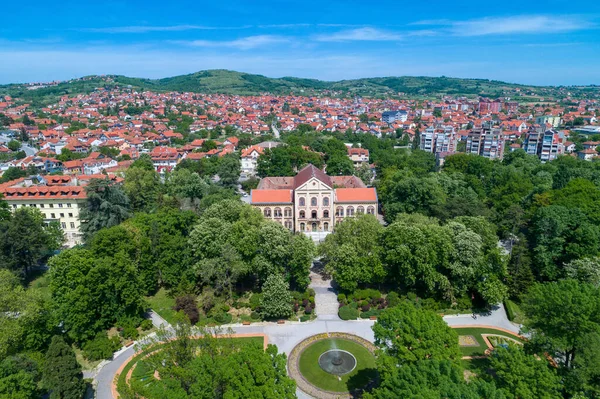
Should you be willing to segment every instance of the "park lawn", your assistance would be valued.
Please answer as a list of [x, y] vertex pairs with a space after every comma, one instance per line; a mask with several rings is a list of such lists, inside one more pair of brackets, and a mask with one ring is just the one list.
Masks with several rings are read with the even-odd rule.
[[171, 324], [175, 322], [175, 316], [177, 313], [173, 308], [175, 305], [175, 299], [168, 296], [166, 290], [162, 288], [153, 296], [147, 297], [145, 298], [148, 303], [150, 308]]
[[[347, 392], [362, 388], [370, 382], [378, 377], [376, 369], [375, 357], [363, 346], [350, 340], [337, 338], [317, 341], [309, 346], [300, 354], [299, 361], [299, 370], [308, 382], [323, 390], [335, 392]], [[333, 340], [337, 349], [345, 350], [351, 353], [355, 356], [357, 363], [355, 369], [351, 372], [342, 376], [340, 381], [337, 376], [327, 373], [319, 366], [318, 361], [321, 354], [328, 350], [332, 349]]]
[[49, 280], [48, 276], [47, 271], [34, 271], [31, 276], [29, 276], [26, 282], [29, 288], [35, 288], [39, 290], [43, 294], [44, 298], [49, 299], [51, 295], [49, 287]]
[[460, 349], [463, 356], [483, 356], [486, 349], [488, 348], [481, 334], [494, 334], [507, 337], [512, 338], [520, 342], [523, 340], [515, 336], [500, 330], [485, 328], [455, 328], [455, 330], [459, 336], [462, 335], [472, 335], [479, 344], [477, 347], [473, 347], [461, 346]]

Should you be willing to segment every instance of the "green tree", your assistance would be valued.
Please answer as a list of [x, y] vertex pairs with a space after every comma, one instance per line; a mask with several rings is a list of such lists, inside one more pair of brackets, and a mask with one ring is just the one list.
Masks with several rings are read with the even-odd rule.
[[316, 248], [312, 240], [303, 234], [292, 235], [290, 249], [291, 253], [286, 268], [289, 275], [292, 287], [299, 291], [304, 291], [307, 289], [310, 282], [310, 268], [316, 252]]
[[128, 256], [122, 251], [113, 256], [97, 257], [90, 250], [76, 248], [61, 252], [49, 261], [50, 271], [50, 288], [58, 319], [69, 336], [76, 341], [81, 342], [94, 338], [97, 332], [110, 328], [118, 321], [128, 319], [138, 320], [146, 308], [142, 295], [144, 291], [139, 281], [138, 272]]
[[8, 142], [7, 147], [12, 151], [18, 151], [21, 147], [21, 143], [18, 141], [13, 139]]
[[46, 256], [49, 250], [58, 249], [64, 241], [64, 237], [60, 229], [57, 230], [55, 225], [45, 225], [43, 216], [39, 210], [34, 208], [22, 208], [16, 210], [10, 218], [0, 223], [0, 266], [15, 271], [24, 277], [28, 276], [31, 268], [37, 266], [40, 261]]
[[595, 256], [600, 253], [600, 230], [597, 225], [590, 223], [584, 213], [577, 208], [571, 209], [556, 205], [539, 208], [534, 214], [530, 231], [531, 240], [533, 248], [534, 271], [541, 279], [554, 280], [564, 277], [563, 265], [575, 259], [586, 257]]
[[523, 349], [515, 345], [510, 345], [506, 348], [498, 347], [494, 351], [490, 358], [490, 365], [493, 370], [496, 386], [502, 390], [508, 399], [557, 399], [562, 398], [560, 378], [555, 369], [551, 368], [546, 360], [537, 358], [532, 355], [526, 354]]
[[182, 209], [195, 209], [199, 206], [200, 200], [209, 192], [209, 185], [199, 174], [184, 168], [178, 168], [168, 176], [165, 184], [167, 193], [173, 196], [179, 200]]
[[564, 280], [560, 281], [534, 285], [525, 298], [522, 305], [527, 317], [525, 325], [532, 330], [531, 344], [533, 348], [549, 352], [565, 369], [571, 369], [575, 366], [574, 361], [583, 349], [582, 345], [587, 335], [600, 333], [600, 288], [573, 280]]
[[366, 399], [384, 399], [407, 398], [437, 399], [441, 398], [456, 399], [477, 399], [481, 398], [492, 399], [505, 399], [503, 393], [495, 387], [494, 383], [487, 383], [478, 379], [472, 380], [467, 383], [464, 377], [463, 370], [455, 362], [447, 360], [432, 360], [418, 361], [413, 364], [404, 364], [399, 368], [393, 358], [386, 357], [380, 359], [378, 368], [381, 381], [378, 387], [362, 396]]
[[355, 171], [355, 169], [352, 161], [345, 153], [338, 155], [337, 154], [331, 157], [327, 160], [327, 165], [326, 169], [328, 175], [334, 176], [339, 175], [352, 175]]
[[96, 232], [101, 229], [117, 225], [129, 218], [130, 214], [129, 210], [130, 206], [129, 200], [121, 188], [107, 179], [92, 179], [86, 188], [87, 200], [84, 208], [80, 211], [81, 229], [87, 241]]
[[592, 284], [597, 287], [600, 287], [600, 257], [595, 257], [593, 258], [587, 258], [574, 260], [564, 265], [565, 273], [567, 278], [574, 279], [584, 283]]
[[241, 171], [241, 166], [240, 161], [237, 155], [233, 154], [228, 154], [221, 159], [218, 166], [217, 173], [219, 177], [219, 183], [223, 186], [229, 188], [235, 187], [237, 186]]
[[43, 373], [43, 382], [45, 387], [50, 390], [50, 399], [81, 399], [85, 393], [86, 387], [80, 365], [78, 364], [74, 353], [71, 347], [67, 345], [62, 337], [58, 336], [54, 336], [46, 355]]
[[395, 307], [387, 309], [381, 313], [373, 327], [375, 338], [375, 344], [382, 349], [383, 353], [392, 357], [399, 363], [410, 363], [422, 360], [458, 360], [461, 356], [458, 344], [458, 334], [446, 324], [442, 318], [433, 311], [418, 309], [411, 303], [404, 301]]
[[0, 398], [5, 399], [36, 399], [44, 396], [45, 392], [39, 388], [39, 383], [41, 379], [41, 362], [42, 364], [41, 354], [35, 353], [30, 353], [26, 354], [20, 354], [3, 359], [0, 363]]
[[326, 269], [333, 277], [342, 290], [352, 291], [357, 288], [359, 284], [368, 284], [382, 282], [385, 276], [385, 271], [380, 259], [380, 248], [378, 240], [384, 229], [376, 218], [372, 215], [361, 215], [354, 218], [348, 218], [338, 225], [333, 233], [327, 236], [325, 240], [318, 248], [325, 264]]
[[262, 292], [263, 294], [260, 306], [263, 314], [266, 318], [286, 318], [292, 315], [293, 311], [292, 306], [292, 297], [289, 288], [289, 284], [285, 282], [284, 278], [280, 275], [276, 274], [271, 274], [262, 286]]
[[127, 196], [132, 210], [135, 211], [149, 211], [156, 207], [161, 186], [158, 174], [153, 170], [148, 170], [144, 168], [131, 166], [125, 173], [125, 180], [123, 186], [123, 190]]
[[145, 154], [141, 154], [139, 158], [132, 163], [130, 167], [133, 168], [138, 168], [143, 169], [149, 171], [153, 171], [155, 170], [154, 165], [151, 158], [149, 154], [143, 153]]

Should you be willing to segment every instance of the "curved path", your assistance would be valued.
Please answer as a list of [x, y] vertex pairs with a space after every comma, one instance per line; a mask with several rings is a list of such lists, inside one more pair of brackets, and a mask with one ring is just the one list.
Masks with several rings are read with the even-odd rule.
[[[231, 327], [234, 333], [241, 334], [259, 333], [267, 335], [269, 343], [276, 345], [280, 351], [288, 355], [297, 344], [306, 338], [319, 333], [336, 332], [343, 332], [356, 335], [372, 342], [374, 341], [374, 334], [371, 328], [375, 321], [369, 320], [343, 321], [338, 318], [336, 314], [332, 314], [334, 308], [330, 302], [335, 297], [335, 293], [331, 287], [330, 282], [319, 282], [317, 277], [311, 276], [312, 281], [311, 286], [315, 290], [316, 296], [315, 300], [316, 304], [317, 319], [311, 322], [287, 322], [282, 325], [274, 323], [257, 323], [247, 326], [236, 324], [224, 327]], [[484, 326], [492, 328], [500, 328], [519, 333], [519, 328], [510, 322], [507, 318], [503, 306], [499, 305], [492, 310], [489, 314], [473, 316], [473, 314], [444, 316], [444, 320], [451, 326]], [[111, 390], [111, 384], [119, 367], [135, 352], [133, 346], [115, 354], [114, 360], [107, 363], [97, 372], [96, 379], [96, 399], [114, 399]], [[164, 320], [158, 316], [151, 314], [154, 325], [167, 324]], [[302, 399], [309, 397], [298, 391], [298, 397]], [[327, 302], [322, 302], [323, 298]]]

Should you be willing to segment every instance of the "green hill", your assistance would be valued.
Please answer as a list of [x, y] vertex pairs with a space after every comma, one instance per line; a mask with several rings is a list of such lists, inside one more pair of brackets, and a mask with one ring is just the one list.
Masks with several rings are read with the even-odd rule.
[[132, 78], [118, 75], [92, 76], [76, 79], [56, 85], [31, 90], [25, 85], [17, 84], [0, 86], [0, 95], [5, 94], [28, 101], [45, 103], [56, 100], [58, 96], [88, 93], [99, 88], [107, 88], [130, 86], [138, 90], [169, 91], [247, 95], [255, 95], [264, 93], [281, 94], [314, 95], [325, 91], [343, 96], [359, 95], [363, 96], [386, 97], [402, 94], [413, 96], [430, 97], [444, 95], [486, 96], [491, 97], [508, 96], [513, 97], [517, 94], [522, 97], [553, 97], [564, 96], [568, 90], [572, 94], [592, 95], [597, 96], [599, 91], [597, 87], [549, 87], [520, 85], [491, 80], [438, 77], [390, 77], [368, 78], [333, 82], [291, 77], [273, 78], [258, 75], [225, 70], [208, 70], [190, 74], [158, 79]]

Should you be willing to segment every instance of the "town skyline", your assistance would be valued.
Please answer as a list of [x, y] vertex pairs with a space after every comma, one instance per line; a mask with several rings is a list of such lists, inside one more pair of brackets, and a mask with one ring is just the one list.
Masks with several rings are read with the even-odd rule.
[[173, 76], [209, 69], [239, 70], [272, 77], [289, 76], [327, 80], [351, 79], [378, 76], [449, 76], [465, 78], [481, 78], [536, 85], [586, 85], [600, 83], [600, 72], [595, 67], [600, 59], [598, 35], [599, 6], [583, 1], [564, 3], [551, 2], [545, 10], [530, 2], [479, 3], [464, 1], [451, 7], [435, 0], [426, 7], [416, 4], [397, 4], [385, 1], [375, 5], [358, 2], [345, 3], [334, 1], [324, 4], [312, 1], [292, 5], [285, 1], [258, 1], [250, 5], [239, 2], [208, 4], [180, 3], [173, 5], [150, 1], [141, 6], [135, 2], [109, 3], [103, 7], [112, 12], [99, 12], [96, 4], [64, 3], [51, 5], [34, 0], [27, 12], [15, 4], [5, 5], [4, 13], [13, 23], [0, 29], [0, 58], [11, 61], [0, 64], [0, 84], [21, 82], [64, 80], [83, 76], [109, 74], [151, 78]]

